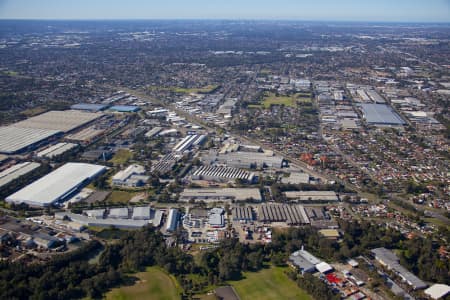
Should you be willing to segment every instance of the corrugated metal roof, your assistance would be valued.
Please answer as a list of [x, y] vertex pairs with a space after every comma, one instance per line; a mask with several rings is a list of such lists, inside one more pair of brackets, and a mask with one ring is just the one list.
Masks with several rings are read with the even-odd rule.
[[397, 113], [392, 110], [392, 108], [387, 105], [381, 104], [361, 104], [362, 110], [367, 123], [372, 124], [400, 125], [406, 124], [405, 122]]
[[5, 127], [0, 127], [0, 152], [5, 153], [13, 153], [18, 152], [30, 146], [40, 142], [57, 134], [61, 132], [57, 130], [42, 129], [30, 128], [24, 128], [13, 126], [7, 126]]
[[109, 106], [108, 105], [100, 104], [79, 103], [71, 106], [71, 109], [78, 110], [96, 111], [100, 111], [105, 109]]
[[103, 166], [83, 163], [68, 163], [63, 166], [50, 173], [6, 198], [6, 202], [25, 203], [35, 206], [47, 206], [67, 196], [72, 192], [74, 192], [83, 182], [88, 181], [102, 172], [107, 168]]
[[34, 170], [40, 166], [40, 164], [39, 163], [31, 162], [24, 162], [15, 165], [1, 172], [0, 173], [0, 187], [1, 187], [22, 176]]
[[64, 111], [50, 111], [42, 114], [14, 124], [13, 127], [56, 130], [66, 132], [73, 130], [98, 118], [104, 115], [102, 113], [98, 113], [86, 112], [74, 110], [68, 110]]

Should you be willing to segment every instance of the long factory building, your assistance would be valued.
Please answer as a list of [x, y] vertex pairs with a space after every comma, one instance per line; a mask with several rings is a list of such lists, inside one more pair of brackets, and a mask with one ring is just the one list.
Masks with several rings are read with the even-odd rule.
[[203, 166], [202, 166], [193, 172], [192, 179], [197, 180], [201, 180], [201, 179], [205, 180], [220, 181], [228, 181], [238, 179], [246, 181], [250, 183], [254, 181], [256, 177], [254, 173], [243, 170], [238, 168], [228, 167]]
[[262, 201], [260, 190], [257, 188], [186, 188], [180, 195], [180, 201], [186, 202], [190, 200], [200, 200], [208, 202], [215, 201], [229, 201], [233, 200], [238, 201], [245, 201], [251, 199], [258, 202]]
[[254, 219], [252, 208], [248, 206], [242, 207], [238, 206], [234, 206], [232, 210], [233, 221], [253, 221]]
[[226, 165], [230, 167], [241, 168], [281, 168], [285, 165], [285, 161], [283, 157], [277, 156], [272, 156], [265, 153], [251, 152], [235, 152], [213, 155], [211, 155], [205, 158], [205, 164], [222, 164]]
[[65, 133], [71, 132], [103, 116], [103, 113], [94, 113], [71, 110], [66, 111], [50, 111], [7, 126], [0, 127], [0, 153], [10, 154], [14, 154], [32, 150], [41, 145]]
[[20, 190], [6, 198], [6, 202], [18, 204], [23, 203], [31, 206], [44, 207], [66, 200], [82, 187], [90, 182], [94, 178], [98, 176], [106, 170], [104, 166], [82, 163], [66, 163], [66, 164]]
[[41, 164], [40, 163], [32, 162], [24, 162], [15, 165], [1, 172], [0, 173], [0, 188], [1, 188], [7, 185], [16, 179], [17, 179], [27, 174], [28, 174], [41, 166]]
[[13, 154], [27, 151], [35, 148], [43, 144], [49, 140], [61, 134], [61, 132], [57, 130], [40, 129], [28, 128], [23, 128], [17, 127], [13, 126], [8, 126], [0, 127], [0, 153]]
[[296, 225], [309, 224], [310, 221], [303, 206], [301, 205], [274, 204], [264, 204], [258, 207], [258, 220], [262, 222], [285, 222], [289, 225]]
[[58, 143], [56, 144], [51, 146], [37, 153], [36, 156], [39, 158], [44, 158], [51, 159], [55, 157], [59, 156], [65, 153], [78, 147], [78, 145], [77, 144], [69, 143]]
[[339, 201], [339, 198], [335, 191], [288, 191], [284, 193], [288, 199], [300, 202], [335, 202]]
[[174, 150], [175, 152], [179, 152], [181, 153], [189, 149], [193, 146], [196, 146], [204, 142], [204, 141], [206, 137], [205, 135], [199, 135], [195, 134], [193, 135], [188, 135], [184, 138], [177, 144], [175, 145]]

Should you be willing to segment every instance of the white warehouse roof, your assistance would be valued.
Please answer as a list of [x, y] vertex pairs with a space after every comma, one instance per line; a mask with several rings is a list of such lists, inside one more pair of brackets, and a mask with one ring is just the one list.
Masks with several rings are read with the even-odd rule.
[[445, 284], [435, 284], [433, 285], [424, 291], [424, 293], [433, 299], [437, 299], [445, 297], [446, 295], [450, 294], [450, 286], [449, 286]]
[[43, 177], [6, 198], [6, 201], [10, 203], [25, 203], [34, 206], [48, 206], [60, 200], [64, 200], [68, 196], [74, 192], [80, 187], [104, 171], [107, 167], [97, 165], [82, 163], [68, 163]]
[[18, 152], [41, 142], [54, 136], [61, 132], [57, 130], [42, 129], [32, 128], [23, 128], [12, 126], [6, 126], [4, 127], [0, 127], [0, 152], [10, 154]]

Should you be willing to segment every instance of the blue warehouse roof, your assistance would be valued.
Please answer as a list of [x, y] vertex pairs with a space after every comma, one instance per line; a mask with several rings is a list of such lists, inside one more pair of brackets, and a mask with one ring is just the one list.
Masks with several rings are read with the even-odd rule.
[[96, 112], [104, 110], [108, 107], [108, 105], [98, 104], [81, 103], [70, 106], [72, 107], [70, 108], [74, 110], [79, 110], [92, 111]]
[[136, 112], [140, 110], [141, 109], [137, 106], [133, 106], [119, 105], [118, 106], [114, 106], [110, 107], [110, 111], [111, 110], [119, 112]]

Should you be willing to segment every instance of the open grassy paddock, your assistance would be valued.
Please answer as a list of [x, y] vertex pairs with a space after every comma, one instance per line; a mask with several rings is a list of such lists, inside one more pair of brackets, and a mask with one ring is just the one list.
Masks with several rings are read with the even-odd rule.
[[288, 267], [272, 267], [256, 272], [244, 272], [244, 279], [237, 281], [230, 281], [229, 284], [233, 286], [241, 299], [242, 300], [252, 300], [254, 299], [263, 300], [282, 299], [287, 300], [291, 299], [302, 300], [311, 300], [312, 298], [304, 291], [299, 288], [294, 281], [288, 278], [284, 271]]
[[[311, 103], [310, 94], [299, 93], [291, 95], [292, 96], [278, 96], [274, 93], [266, 93], [260, 105], [260, 106], [261, 106], [265, 109], [269, 109], [271, 105], [283, 105], [291, 107], [295, 107], [297, 104], [306, 103]], [[255, 108], [259, 105], [249, 105], [250, 108]]]
[[119, 149], [110, 161], [115, 165], [119, 165], [124, 164], [130, 160], [133, 156], [133, 154], [131, 151], [124, 149]]
[[125, 191], [117, 190], [113, 190], [106, 200], [106, 201], [116, 203], [121, 203], [126, 204], [132, 199], [135, 194], [136, 193]]
[[180, 294], [181, 290], [175, 278], [157, 267], [148, 267], [145, 272], [141, 272], [134, 275], [139, 280], [133, 285], [116, 288], [107, 293], [105, 298], [108, 300], [133, 300], [137, 299], [142, 300], [176, 300], [180, 299]]

